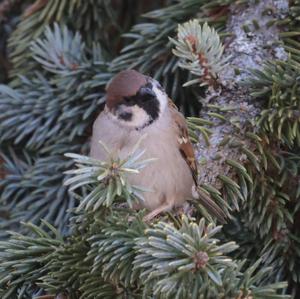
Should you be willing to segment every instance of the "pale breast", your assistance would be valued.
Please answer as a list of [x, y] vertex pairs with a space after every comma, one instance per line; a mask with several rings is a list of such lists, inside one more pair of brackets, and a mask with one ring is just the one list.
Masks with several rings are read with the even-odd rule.
[[190, 169], [182, 157], [178, 148], [178, 141], [170, 124], [170, 119], [167, 115], [141, 131], [131, 130], [119, 126], [115, 123], [107, 119], [106, 115], [102, 113], [95, 122], [93, 129], [93, 133], [91, 145], [91, 156], [101, 160], [108, 158], [98, 141], [100, 140], [106, 144], [114, 153], [122, 158], [126, 157], [143, 134], [147, 134], [146, 138], [142, 141], [140, 148], [145, 149], [145, 153], [142, 159], [153, 158], [157, 159], [150, 163], [136, 175], [130, 175], [129, 181], [133, 184], [153, 190], [144, 194], [145, 201], [144, 206], [151, 210], [157, 208], [164, 200], [172, 198], [175, 204], [180, 204], [191, 196], [193, 181]]

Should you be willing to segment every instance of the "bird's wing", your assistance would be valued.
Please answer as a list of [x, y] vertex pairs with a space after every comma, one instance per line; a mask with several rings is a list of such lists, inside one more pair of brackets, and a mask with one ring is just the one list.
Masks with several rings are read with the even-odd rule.
[[179, 150], [182, 156], [188, 165], [190, 169], [196, 186], [197, 186], [197, 174], [198, 176], [197, 166], [195, 158], [195, 155], [193, 147], [189, 138], [187, 125], [186, 121], [184, 117], [178, 110], [174, 103], [170, 100], [169, 101], [169, 108], [171, 112], [175, 127], [177, 135], [179, 136], [177, 138], [178, 142]]
[[188, 165], [191, 171], [195, 184], [197, 188], [197, 192], [202, 204], [208, 211], [212, 215], [218, 218], [221, 223], [226, 223], [226, 215], [223, 211], [210, 197], [210, 196], [203, 192], [198, 186], [198, 177], [197, 179], [198, 174], [197, 167], [194, 150], [191, 142], [189, 138], [187, 125], [186, 121], [184, 117], [178, 110], [174, 103], [169, 99], [169, 108], [171, 112], [174, 122], [176, 131], [178, 135], [178, 140], [179, 150], [182, 156]]

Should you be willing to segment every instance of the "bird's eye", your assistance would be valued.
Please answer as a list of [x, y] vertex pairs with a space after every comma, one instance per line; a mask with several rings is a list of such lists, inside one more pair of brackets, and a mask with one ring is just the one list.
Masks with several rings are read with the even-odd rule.
[[129, 97], [124, 97], [123, 99], [125, 103], [131, 103], [132, 101], [133, 100]]

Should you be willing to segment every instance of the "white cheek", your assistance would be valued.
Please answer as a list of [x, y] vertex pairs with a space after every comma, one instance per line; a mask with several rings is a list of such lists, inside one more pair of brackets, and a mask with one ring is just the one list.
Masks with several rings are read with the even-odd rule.
[[142, 127], [150, 121], [150, 117], [146, 112], [145, 110], [140, 107], [136, 105], [132, 106], [129, 107], [124, 105], [120, 105], [117, 113], [120, 114], [123, 112], [128, 112], [132, 114], [132, 118], [130, 121], [126, 121], [121, 119], [119, 119], [124, 125], [137, 128], [140, 127]]
[[160, 104], [160, 112], [163, 112], [165, 109], [167, 105], [168, 101], [168, 97], [166, 93], [162, 91], [154, 85], [153, 84], [153, 88], [152, 88], [155, 93]]
[[140, 127], [144, 125], [150, 121], [150, 117], [145, 110], [140, 107], [136, 105], [132, 106], [134, 107], [131, 107], [133, 115], [132, 121], [129, 123], [135, 127]]

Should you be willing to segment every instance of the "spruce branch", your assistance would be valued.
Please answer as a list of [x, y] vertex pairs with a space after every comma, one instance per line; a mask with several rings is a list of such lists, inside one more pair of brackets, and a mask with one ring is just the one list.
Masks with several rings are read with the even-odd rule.
[[36, 0], [35, 2], [26, 9], [24, 13], [24, 17], [28, 17], [35, 13], [36, 12], [41, 9], [47, 4], [48, 0]]
[[14, 139], [15, 144], [25, 143], [27, 148], [35, 150], [58, 143], [72, 142], [76, 137], [85, 135], [103, 101], [104, 87], [111, 75], [106, 72], [107, 68], [99, 52], [95, 50], [92, 57], [87, 60], [87, 50], [82, 42], [79, 34], [74, 34], [65, 27], [59, 28], [56, 23], [53, 30], [46, 29], [45, 38], [37, 41], [32, 47], [34, 58], [46, 69], [52, 73], [50, 78], [42, 73], [35, 73], [34, 76], [20, 78], [22, 85], [18, 88], [13, 89], [5, 85], [0, 85], [0, 109], [5, 112], [1, 114], [0, 142]]
[[[204, 106], [201, 112], [201, 118], [204, 118], [204, 122], [200, 119], [198, 123], [211, 131], [206, 141], [201, 144], [200, 158], [204, 152], [202, 170], [203, 175], [200, 179], [209, 181], [201, 186], [216, 200], [224, 198], [229, 205], [231, 220], [223, 231], [225, 235], [230, 230], [230, 236], [224, 240], [235, 240], [242, 245], [237, 251], [239, 257], [247, 257], [252, 261], [264, 256], [258, 268], [274, 266], [264, 278], [270, 282], [275, 276], [279, 279], [288, 280], [291, 287], [297, 285], [297, 274], [298, 265], [297, 261], [298, 254], [293, 248], [297, 247], [297, 242], [291, 241], [298, 237], [294, 232], [295, 211], [297, 211], [297, 190], [299, 190], [299, 178], [297, 172], [297, 164], [295, 160], [290, 164], [281, 152], [282, 146], [287, 151], [298, 151], [297, 140], [284, 136], [294, 136], [286, 128], [287, 118], [294, 124], [294, 129], [299, 126], [292, 117], [297, 110], [297, 83], [295, 75], [299, 66], [296, 59], [288, 62], [277, 61], [270, 64], [278, 65], [266, 71], [256, 70], [252, 72], [259, 75], [259, 79], [249, 84], [254, 96], [259, 97], [258, 108], [262, 103], [262, 109], [273, 105], [271, 109], [265, 110], [264, 115], [267, 120], [271, 114], [275, 114], [274, 136], [266, 129], [265, 121], [257, 122], [256, 115], [260, 114], [259, 107], [252, 116], [252, 121], [244, 120], [241, 113], [246, 106], [232, 88], [227, 95], [225, 91], [218, 94], [209, 94]], [[277, 127], [280, 120], [284, 123], [282, 134], [278, 138]], [[235, 111], [234, 104], [227, 104], [232, 95], [237, 103]], [[197, 130], [192, 123], [190, 129], [196, 138]], [[217, 180], [211, 184], [211, 173], [216, 174]], [[244, 96], [244, 85], [240, 90]], [[211, 148], [205, 150], [209, 143]], [[204, 161], [211, 157], [212, 161]], [[284, 145], [290, 146], [288, 150]], [[287, 169], [293, 169], [292, 173]], [[244, 296], [251, 296], [250, 293]]]
[[[61, 154], [53, 152], [52, 156], [46, 157], [39, 156], [29, 151], [20, 151], [10, 148], [6, 149], [4, 148], [1, 154], [4, 161], [3, 167], [5, 171], [6, 175], [0, 182], [0, 186], [1, 196], [0, 201], [2, 206], [9, 210], [9, 215], [8, 219], [4, 219], [1, 224], [2, 234], [5, 235], [5, 231], [14, 227], [14, 229], [19, 228], [20, 221], [30, 221], [36, 224], [40, 224], [40, 219], [44, 219], [53, 224], [62, 232], [66, 233], [68, 230], [68, 224], [70, 216], [70, 211], [78, 205], [77, 199], [69, 193], [67, 188], [63, 184], [65, 177], [62, 173], [71, 167], [72, 162], [64, 158]], [[60, 144], [60, 150], [65, 151], [71, 148], [75, 151], [80, 151], [82, 146], [72, 146], [68, 144], [64, 145]]]
[[108, 161], [101, 161], [89, 157], [76, 154], [66, 154], [66, 156], [73, 159], [76, 164], [77, 169], [68, 171], [67, 170], [66, 174], [74, 175], [64, 183], [67, 185], [71, 185], [70, 192], [83, 186], [87, 187], [88, 193], [86, 197], [81, 202], [78, 209], [83, 209], [96, 211], [98, 209], [102, 206], [111, 207], [119, 198], [124, 198], [131, 209], [134, 204], [144, 200], [141, 192], [148, 191], [139, 186], [131, 185], [128, 181], [127, 177], [130, 175], [138, 175], [140, 170], [143, 168], [154, 159], [141, 160], [145, 150], [140, 150], [139, 148], [141, 141], [147, 136], [143, 135], [139, 140], [125, 159], [121, 159], [103, 143], [100, 140], [99, 142], [108, 157]]
[[200, 21], [195, 19], [178, 26], [178, 30], [177, 39], [170, 38], [170, 41], [177, 47], [173, 50], [173, 54], [179, 57], [179, 67], [189, 70], [194, 75], [198, 78], [185, 83], [184, 86], [200, 83], [200, 85], [211, 85], [217, 79], [217, 75], [225, 66], [228, 59], [224, 59], [223, 54], [224, 48], [221, 43], [219, 35], [214, 28], [209, 27], [207, 23], [205, 23], [201, 26]]
[[223, 255], [234, 250], [238, 247], [233, 243], [224, 244], [219, 247], [214, 236], [222, 227], [214, 227], [211, 223], [206, 227], [204, 219], [197, 224], [183, 217], [180, 229], [175, 228], [172, 224], [161, 222], [146, 230], [146, 234], [144, 238], [140, 238], [137, 243], [137, 256], [134, 262], [135, 268], [141, 270], [141, 278], [145, 283], [145, 289], [157, 296], [162, 296], [168, 298], [173, 298], [176, 294], [176, 298], [191, 298], [197, 294], [206, 292], [205, 288], [214, 288], [215, 285], [222, 285], [222, 281], [219, 270], [233, 265], [231, 259]]
[[[293, 248], [298, 247], [298, 235], [294, 228], [296, 216], [299, 209], [298, 201], [299, 199], [299, 158], [286, 152], [280, 153], [279, 149], [270, 147], [270, 140], [265, 136], [247, 132], [245, 136], [255, 142], [256, 147], [253, 152], [254, 156], [258, 158], [258, 166], [249, 154], [248, 161], [242, 166], [246, 169], [251, 181], [241, 175], [241, 173], [233, 178], [240, 188], [241, 193], [243, 197], [243, 203], [240, 207], [240, 212], [232, 214], [233, 220], [223, 232], [226, 236], [228, 233], [228, 240], [236, 240], [238, 244], [247, 244], [239, 248], [237, 257], [249, 257], [249, 259], [254, 260], [261, 258], [261, 266], [271, 266], [270, 275], [271, 279], [275, 276], [293, 283], [298, 281], [297, 275], [293, 274], [299, 272], [298, 251]], [[235, 139], [234, 144], [235, 148], [242, 148], [243, 144]], [[230, 165], [239, 168], [230, 161]], [[228, 143], [232, 142], [229, 137]], [[243, 222], [247, 223], [246, 228]], [[249, 239], [249, 235], [254, 236]]]
[[91, 250], [88, 252], [86, 260], [93, 262], [92, 270], [91, 274], [101, 273], [101, 275], [105, 281], [113, 281], [116, 283], [120, 283], [126, 289], [141, 287], [140, 274], [138, 270], [134, 268], [134, 264], [133, 263], [136, 256], [135, 245], [136, 247], [136, 239], [144, 235], [144, 231], [148, 226], [142, 219], [142, 214], [141, 212], [136, 215], [128, 216], [124, 219], [120, 219], [120, 215], [116, 213], [110, 216], [109, 219], [102, 224], [102, 229], [101, 234], [91, 236], [88, 240], [91, 244]]
[[[285, 283], [278, 283], [272, 284], [262, 283], [268, 275], [270, 269], [258, 270], [258, 263], [250, 267], [243, 273], [243, 263], [233, 261], [225, 255], [238, 247], [232, 242], [219, 244], [215, 236], [221, 229], [211, 224], [207, 226], [203, 218], [198, 224], [184, 217], [177, 228], [172, 224], [161, 221], [149, 228], [142, 220], [142, 214], [137, 215], [132, 213], [114, 212], [106, 215], [105, 219], [96, 215], [92, 217], [84, 212], [87, 222], [85, 230], [76, 230], [65, 240], [50, 224], [43, 222], [51, 232], [47, 232], [38, 227], [30, 224], [25, 224], [35, 235], [31, 237], [13, 233], [9, 241], [0, 243], [0, 266], [1, 274], [0, 289], [2, 298], [13, 299], [26, 290], [33, 288], [38, 292], [45, 291], [49, 294], [65, 294], [71, 299], [115, 298], [116, 296], [134, 298], [141, 298], [142, 294], [147, 297], [155, 295], [164, 298], [198, 298], [203, 295], [206, 299], [227, 298], [243, 298], [251, 295], [254, 299], [271, 298], [278, 298], [287, 299], [291, 297], [284, 295], [277, 295], [276, 291], [285, 287]], [[169, 287], [178, 285], [177, 289]], [[143, 281], [139, 276], [140, 272]]]
[[287, 61], [283, 61], [267, 62], [262, 70], [252, 70], [252, 75], [245, 84], [251, 86], [252, 96], [259, 99], [264, 100], [264, 108], [257, 123], [258, 127], [264, 132], [279, 140], [291, 148], [295, 146], [300, 146], [300, 113], [299, 104], [300, 106], [299, 96], [300, 92], [298, 79], [298, 75], [300, 68], [300, 64], [296, 61], [291, 59]]
[[264, 135], [268, 135], [260, 146], [264, 158], [265, 170], [260, 179], [256, 178], [253, 199], [248, 206], [249, 207], [251, 228], [258, 234], [264, 245], [259, 251], [265, 265], [273, 265], [272, 275], [288, 280], [294, 293], [299, 282], [299, 276], [295, 273], [299, 273], [299, 251], [295, 248], [299, 247], [299, 236], [296, 229], [297, 219], [300, 182], [299, 177], [299, 158], [292, 154], [298, 151], [300, 138], [299, 123], [299, 84], [298, 79], [299, 67], [299, 44], [293, 39], [293, 35], [288, 32], [280, 34], [285, 44], [285, 50], [289, 53], [289, 57], [286, 61], [278, 60], [266, 62], [261, 70], [251, 70], [252, 75], [245, 84], [251, 88], [253, 98], [262, 103], [263, 108], [255, 124]]
[[189, 136], [192, 142], [196, 144], [197, 142], [198, 144], [199, 138], [198, 133], [200, 133], [203, 138], [208, 146], [209, 146], [209, 137], [212, 133], [211, 128], [213, 127], [214, 123], [211, 121], [203, 118], [197, 117], [187, 117], [188, 130]]
[[47, 233], [37, 226], [30, 224], [23, 224], [35, 234], [35, 238], [26, 236], [16, 233], [11, 233], [11, 237], [9, 242], [3, 241], [0, 242], [0, 258], [1, 262], [0, 269], [0, 294], [2, 299], [23, 298], [31, 298], [29, 294], [33, 292], [38, 292], [38, 287], [32, 283], [38, 281], [42, 275], [48, 273], [48, 270], [46, 266], [48, 258], [63, 241], [61, 236], [52, 226], [45, 222], [43, 223], [50, 229], [50, 233]]
[[91, 63], [87, 61], [85, 45], [79, 32], [74, 35], [66, 26], [58, 27], [60, 26], [55, 22], [52, 31], [49, 26], [45, 27], [44, 36], [32, 42], [30, 49], [35, 60], [47, 70], [51, 72], [65, 74], [64, 70], [69, 71], [72, 75], [72, 71], [81, 70], [83, 66], [81, 65], [85, 65], [87, 70], [91, 65]]
[[[85, 77], [89, 75], [91, 77], [99, 72], [101, 67], [104, 68], [107, 64], [104, 58], [104, 52], [99, 43], [94, 43], [88, 48], [81, 35], [77, 30], [74, 34], [66, 25], [60, 25], [54, 22], [53, 26], [46, 26], [43, 35], [31, 42], [30, 49], [32, 53], [32, 58], [48, 72], [59, 75], [64, 78], [69, 76], [78, 77], [82, 80], [88, 80]], [[96, 71], [92, 69], [95, 67], [100, 68]], [[110, 74], [108, 74], [109, 79]]]
[[[111, 4], [111, 1], [102, 0], [100, 1], [92, 0], [84, 1], [86, 0], [65, 1], [55, 0], [53, 1], [37, 1], [35, 6], [31, 7], [30, 12], [26, 17], [21, 20], [16, 29], [11, 36], [8, 44], [10, 55], [10, 59], [13, 65], [13, 69], [9, 75], [14, 79], [14, 84], [20, 85], [18, 81], [14, 76], [29, 74], [33, 69], [37, 70], [38, 66], [31, 58], [29, 50], [31, 42], [41, 36], [47, 26], [51, 25], [55, 22], [62, 24], [67, 24], [73, 30], [84, 34], [84, 39], [90, 48], [95, 41], [100, 42], [103, 48], [110, 49], [106, 53], [109, 57], [112, 53], [111, 48], [112, 39], [110, 33], [118, 31], [116, 27], [116, 20], [120, 12], [116, 11]], [[69, 22], [75, 16], [77, 22]], [[116, 41], [119, 35], [115, 33]], [[30, 13], [33, 8], [34, 13]]]
[[180, 227], [176, 228], [170, 223], [160, 222], [145, 231], [145, 237], [138, 238], [136, 247], [137, 253], [134, 263], [134, 267], [141, 271], [141, 277], [145, 283], [144, 292], [144, 296], [152, 294], [161, 298], [198, 298], [202, 296], [207, 299], [214, 298], [247, 298], [248, 295], [258, 299], [267, 298], [290, 298], [289, 296], [277, 294], [277, 290], [286, 287], [286, 283], [280, 283], [260, 286], [262, 279], [267, 277], [271, 269], [258, 270], [259, 261], [242, 273], [242, 268], [244, 264], [240, 262], [236, 263], [224, 254], [228, 254], [238, 247], [234, 242], [230, 242], [219, 245], [215, 235], [221, 228], [210, 224], [206, 226], [204, 219], [200, 220], [199, 224], [189, 220], [184, 216]]

